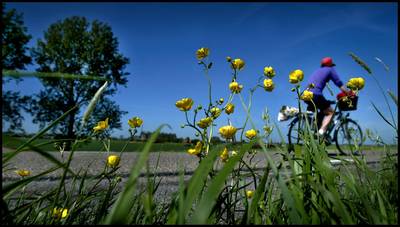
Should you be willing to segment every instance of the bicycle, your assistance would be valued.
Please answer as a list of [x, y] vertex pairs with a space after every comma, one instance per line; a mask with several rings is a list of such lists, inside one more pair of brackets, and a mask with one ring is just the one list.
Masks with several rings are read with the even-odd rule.
[[[349, 108], [343, 107], [335, 101], [329, 101], [331, 104], [335, 104], [334, 114], [325, 134], [323, 139], [328, 147], [333, 142], [335, 142], [337, 148], [340, 153], [344, 155], [358, 155], [363, 141], [363, 137], [361, 128], [354, 119], [349, 118], [350, 113], [342, 113], [345, 111], [353, 110], [357, 109], [353, 107]], [[288, 136], [289, 152], [294, 150], [294, 145], [303, 145], [302, 139], [307, 132], [306, 121], [309, 125], [314, 135], [317, 135], [323, 117], [322, 113], [318, 112], [317, 117], [317, 121], [315, 121], [315, 113], [307, 111], [306, 114], [302, 113], [298, 113], [295, 117], [289, 124]], [[333, 132], [333, 140], [331, 135]]]

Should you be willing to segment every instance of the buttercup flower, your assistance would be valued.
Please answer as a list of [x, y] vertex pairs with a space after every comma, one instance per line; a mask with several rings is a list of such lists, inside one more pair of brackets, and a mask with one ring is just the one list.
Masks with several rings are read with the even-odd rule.
[[235, 151], [233, 151], [231, 152], [232, 156], [236, 156], [238, 153]]
[[257, 131], [253, 129], [246, 131], [245, 135], [248, 139], [252, 139], [257, 135]]
[[293, 71], [289, 74], [289, 81], [290, 83], [295, 84], [302, 81], [304, 77], [304, 74], [302, 70], [298, 69], [297, 69]]
[[228, 139], [232, 138], [234, 137], [237, 130], [234, 126], [228, 125], [224, 126], [219, 129], [219, 132], [223, 138]]
[[68, 213], [68, 209], [64, 208], [54, 208], [53, 211], [53, 217], [57, 219], [63, 218], [61, 219], [63, 219], [67, 217]]
[[228, 103], [225, 108], [226, 115], [227, 113], [228, 115], [234, 112], [234, 107], [235, 107], [232, 103]]
[[93, 129], [95, 132], [102, 131], [108, 128], [109, 124], [108, 126], [108, 119], [110, 118], [106, 118], [106, 120], [98, 122], [97, 127], [96, 125]]
[[21, 169], [14, 172], [16, 173], [20, 176], [22, 177], [29, 176], [31, 173], [29, 170]]
[[265, 134], [269, 135], [270, 134], [272, 133], [273, 128], [269, 126], [266, 125], [264, 126], [263, 127]]
[[195, 146], [195, 148], [188, 149], [188, 151], [187, 151], [189, 154], [196, 155], [200, 153], [202, 148], [203, 144], [200, 140]]
[[128, 123], [131, 128], [136, 128], [141, 126], [143, 122], [144, 121], [140, 118], [138, 117], [134, 117], [130, 119], [129, 118]]
[[175, 105], [176, 105], [176, 107], [180, 109], [182, 111], [186, 111], [190, 110], [193, 104], [193, 100], [190, 98], [184, 98], [182, 99], [177, 101]]
[[275, 70], [270, 66], [266, 67], [264, 69], [264, 75], [270, 78], [274, 77], [275, 75]]
[[107, 166], [108, 166], [112, 168], [114, 168], [118, 166], [120, 161], [120, 157], [115, 155], [110, 155], [109, 157], [108, 155], [107, 162]]
[[198, 49], [196, 52], [196, 56], [198, 60], [202, 60], [203, 59], [209, 55], [209, 49], [207, 48], [203, 48], [205, 47]]
[[228, 149], [227, 150], [226, 146], [220, 155], [221, 160], [224, 162], [226, 162], [229, 156]]
[[234, 81], [229, 84], [229, 88], [232, 92], [237, 94], [240, 93], [243, 88], [243, 85], [238, 85], [240, 84], [235, 81]]
[[271, 92], [274, 88], [275, 86], [272, 80], [273, 79], [265, 79], [264, 82], [264, 87], [265, 91], [267, 91]]
[[226, 56], [227, 62], [231, 62], [232, 61], [231, 57], [228, 56], [227, 58]]
[[232, 65], [231, 66], [233, 69], [240, 70], [244, 67], [245, 63], [242, 59], [235, 59], [232, 61], [231, 62]]
[[220, 97], [219, 102], [221, 105], [224, 101], [224, 99], [222, 98], [221, 99]]
[[217, 107], [215, 107], [210, 110], [210, 111], [212, 115], [212, 117], [216, 119], [221, 113], [221, 110]]
[[301, 96], [300, 98], [305, 101], [311, 101], [313, 97], [313, 92], [306, 90], [305, 90]]
[[247, 190], [246, 193], [246, 197], [250, 199], [251, 198], [253, 197], [254, 193], [255, 192], [251, 190]]
[[365, 83], [364, 79], [361, 77], [357, 77], [359, 78], [352, 78], [348, 81], [347, 86], [349, 89], [354, 90], [360, 90], [364, 87]]
[[200, 128], [204, 129], [210, 126], [211, 122], [212, 122], [212, 118], [210, 117], [205, 117], [207, 118], [202, 118], [197, 124]]

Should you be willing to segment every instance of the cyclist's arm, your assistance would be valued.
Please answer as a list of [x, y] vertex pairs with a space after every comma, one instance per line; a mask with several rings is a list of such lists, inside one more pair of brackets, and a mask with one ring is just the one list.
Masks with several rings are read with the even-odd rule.
[[331, 78], [335, 85], [340, 88], [340, 90], [347, 94], [348, 95], [350, 94], [350, 90], [346, 88], [345, 84], [340, 80], [339, 76], [334, 68], [331, 68]]
[[340, 88], [340, 90], [344, 92], [344, 93], [348, 95], [352, 92], [350, 90], [345, 87], [345, 85], [342, 85]]

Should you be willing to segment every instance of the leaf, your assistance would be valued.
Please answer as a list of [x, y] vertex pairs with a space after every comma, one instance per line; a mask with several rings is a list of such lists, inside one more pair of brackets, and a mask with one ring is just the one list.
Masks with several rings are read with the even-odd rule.
[[210, 62], [207, 67], [209, 70], [211, 68], [213, 63], [211, 62]]

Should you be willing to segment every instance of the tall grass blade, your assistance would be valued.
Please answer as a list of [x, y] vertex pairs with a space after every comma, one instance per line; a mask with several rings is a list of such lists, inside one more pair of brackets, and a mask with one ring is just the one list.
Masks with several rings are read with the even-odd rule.
[[247, 144], [242, 146], [238, 155], [234, 156], [228, 161], [211, 182], [207, 190], [203, 195], [198, 205], [195, 209], [196, 211], [192, 219], [192, 224], [203, 224], [207, 223], [207, 220], [218, 197], [222, 189], [226, 179], [233, 170], [237, 162], [243, 157], [244, 153], [248, 151], [254, 144], [256, 140], [254, 140]]
[[389, 72], [389, 68], [380, 58], [376, 57], [375, 56], [375, 60], [376, 60], [383, 65], [386, 71]]
[[270, 172], [270, 167], [269, 169], [268, 166], [266, 168], [263, 176], [260, 183], [256, 189], [254, 196], [250, 204], [249, 215], [248, 213], [247, 220], [247, 224], [261, 224], [260, 221], [261, 218], [259, 213], [258, 212], [258, 207], [260, 199], [262, 199], [262, 193], [264, 193], [267, 180]]
[[386, 118], [379, 110], [374, 104], [374, 103], [371, 102], [371, 103], [376, 111], [386, 123], [387, 123], [393, 128], [397, 131], [396, 127], [391, 124]]
[[104, 81], [108, 81], [108, 79], [106, 78], [94, 76], [83, 75], [71, 74], [55, 72], [29, 72], [25, 71], [7, 70], [2, 70], [3, 76], [3, 77], [8, 76], [16, 78], [21, 77], [28, 77], [49, 78], [61, 79], [78, 80], [91, 80]]
[[387, 91], [389, 95], [392, 99], [396, 105], [397, 107], [398, 105], [398, 99], [396, 95], [395, 97], [395, 94], [391, 91], [389, 90]]
[[120, 194], [116, 202], [113, 206], [111, 212], [105, 219], [104, 224], [128, 224], [128, 220], [129, 216], [128, 215], [133, 204], [132, 197], [134, 195], [136, 182], [142, 168], [145, 164], [148, 158], [151, 146], [155, 141], [161, 130], [165, 125], [161, 125], [151, 136], [140, 155], [139, 158], [134, 166], [123, 190]]
[[191, 209], [195, 200], [199, 195], [203, 189], [206, 181], [209, 174], [212, 169], [214, 163], [219, 154], [218, 150], [213, 150], [208, 153], [208, 154], [200, 163], [200, 164], [195, 171], [191, 178], [187, 187], [187, 191], [185, 200], [184, 204], [185, 206], [183, 210], [183, 213], [179, 213], [180, 216], [186, 217], [188, 213]]
[[100, 99], [101, 95], [107, 87], [108, 85], [108, 81], [106, 81], [97, 91], [94, 96], [91, 100], [82, 118], [82, 127], [81, 125], [82, 129], [85, 125], [90, 115], [93, 111], [95, 107], [98, 100]]

